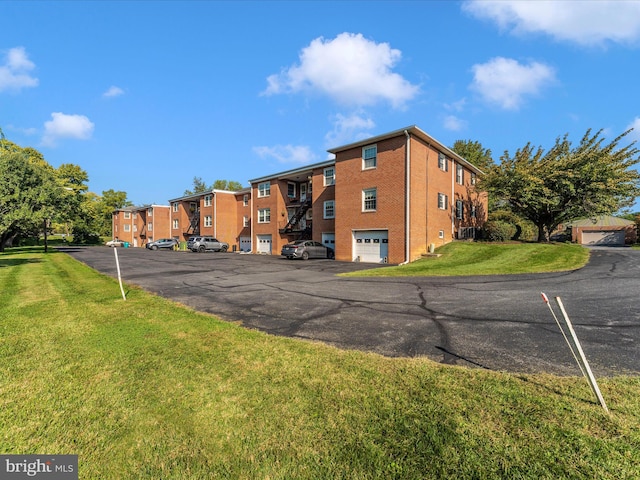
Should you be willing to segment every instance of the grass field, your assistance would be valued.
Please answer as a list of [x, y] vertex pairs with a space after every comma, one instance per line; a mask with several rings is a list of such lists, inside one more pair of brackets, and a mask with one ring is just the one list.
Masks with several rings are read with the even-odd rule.
[[599, 378], [600, 386], [612, 414], [604, 413], [583, 378], [510, 374], [440, 365], [426, 359], [391, 359], [372, 354], [340, 350], [320, 344], [269, 336], [185, 308], [129, 286], [123, 302], [116, 281], [93, 271], [62, 253], [43, 254], [40, 249], [23, 249], [0, 254], [0, 453], [79, 454], [80, 479], [481, 479], [633, 479], [640, 470], [640, 377]]
[[504, 244], [472, 242], [452, 242], [437, 249], [435, 253], [441, 255], [421, 259], [409, 264], [344, 274], [346, 276], [445, 276], [538, 273], [571, 270], [583, 267], [588, 261], [589, 251], [580, 245], [559, 243], [520, 243]]

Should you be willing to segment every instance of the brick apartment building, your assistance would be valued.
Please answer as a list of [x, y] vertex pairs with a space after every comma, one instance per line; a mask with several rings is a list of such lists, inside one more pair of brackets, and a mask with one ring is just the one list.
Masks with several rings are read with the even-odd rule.
[[[473, 238], [477, 229], [487, 220], [487, 195], [474, 187], [481, 171], [414, 125], [382, 135], [333, 149], [334, 159], [250, 180], [250, 188], [237, 192], [215, 190], [170, 200], [169, 236], [183, 241], [194, 235], [210, 235], [230, 244], [232, 249], [267, 254], [278, 254], [284, 244], [297, 239], [313, 239], [333, 248], [337, 260], [350, 261], [401, 263], [415, 260], [431, 248], [458, 239]], [[114, 237], [117, 227], [114, 212]]]
[[169, 229], [169, 207], [165, 205], [147, 205], [138, 207], [126, 207], [116, 210], [112, 215], [112, 226], [113, 238], [130, 244], [134, 247], [141, 247], [156, 239], [167, 238], [171, 237]]

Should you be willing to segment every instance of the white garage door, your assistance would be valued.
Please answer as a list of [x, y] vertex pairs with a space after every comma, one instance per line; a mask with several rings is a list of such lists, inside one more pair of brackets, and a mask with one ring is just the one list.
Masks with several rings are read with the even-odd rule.
[[239, 241], [240, 245], [240, 251], [246, 252], [250, 252], [251, 250], [251, 238], [249, 237], [240, 237]]
[[334, 250], [335, 250], [335, 233], [322, 233], [322, 244]]
[[354, 251], [354, 260], [369, 263], [385, 263], [388, 255], [388, 231], [384, 230], [376, 230], [372, 231], [359, 231], [353, 232], [354, 242], [353, 253]]
[[582, 243], [585, 245], [624, 245], [625, 241], [625, 231], [619, 230], [614, 231], [584, 231], [582, 237]]
[[257, 252], [260, 253], [271, 254], [272, 239], [271, 235], [257, 235], [257, 243], [258, 241]]

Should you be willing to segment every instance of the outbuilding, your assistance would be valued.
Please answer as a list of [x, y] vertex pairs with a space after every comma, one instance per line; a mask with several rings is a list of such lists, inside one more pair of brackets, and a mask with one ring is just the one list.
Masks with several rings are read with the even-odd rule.
[[572, 238], [574, 242], [584, 245], [621, 246], [627, 244], [632, 244], [636, 242], [637, 236], [637, 229], [635, 223], [632, 221], [617, 217], [611, 216], [599, 216], [595, 217], [576, 220], [570, 223]]

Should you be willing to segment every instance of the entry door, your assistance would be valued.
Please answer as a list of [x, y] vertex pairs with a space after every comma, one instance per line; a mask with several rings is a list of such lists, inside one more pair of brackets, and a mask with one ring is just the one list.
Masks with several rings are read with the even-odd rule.
[[304, 184], [300, 184], [300, 199], [301, 203], [304, 203], [306, 201], [307, 195], [307, 187], [306, 183], [302, 183]]

